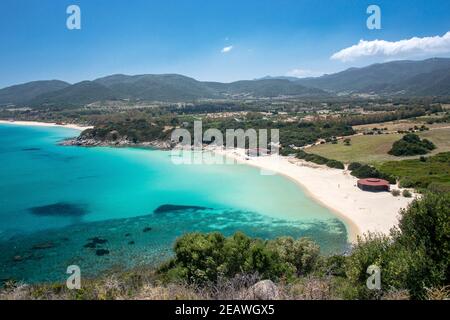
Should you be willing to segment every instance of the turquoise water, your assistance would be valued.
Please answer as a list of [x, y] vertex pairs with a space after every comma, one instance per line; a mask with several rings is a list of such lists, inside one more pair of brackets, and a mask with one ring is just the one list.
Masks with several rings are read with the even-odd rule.
[[[331, 212], [308, 197], [290, 180], [280, 176], [261, 176], [259, 169], [243, 165], [174, 165], [169, 151], [133, 149], [63, 147], [57, 144], [60, 140], [78, 135], [78, 131], [65, 128], [0, 125], [0, 247], [2, 254], [0, 258], [0, 279], [18, 279], [28, 281], [59, 280], [65, 278], [65, 268], [71, 264], [79, 264], [84, 274], [94, 275], [101, 271], [115, 266], [130, 267], [140, 264], [157, 264], [171, 255], [171, 246], [176, 238], [188, 231], [220, 231], [228, 235], [240, 230], [253, 236], [271, 238], [282, 235], [308, 236], [320, 243], [323, 253], [338, 252], [346, 249], [346, 227]], [[107, 240], [96, 248], [84, 247], [93, 236]], [[156, 209], [165, 205], [187, 206], [170, 210], [154, 213]], [[100, 256], [95, 253], [98, 248], [109, 250], [108, 254]]]

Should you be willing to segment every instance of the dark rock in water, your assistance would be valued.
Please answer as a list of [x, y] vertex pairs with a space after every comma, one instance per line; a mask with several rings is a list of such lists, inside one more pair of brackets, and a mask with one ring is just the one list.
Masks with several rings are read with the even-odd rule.
[[39, 148], [26, 148], [22, 149], [22, 151], [38, 151], [42, 149]]
[[108, 242], [108, 240], [97, 237], [93, 237], [95, 238], [89, 238], [88, 240], [95, 244], [103, 244]]
[[109, 250], [103, 249], [98, 249], [97, 251], [96, 249], [96, 255], [98, 256], [102, 256], [107, 255], [111, 252]]
[[155, 213], [160, 213], [173, 212], [190, 210], [196, 211], [205, 210], [211, 209], [210, 208], [198, 206], [179, 205], [175, 205], [165, 204], [167, 205], [162, 205], [155, 209], [154, 212]]
[[127, 233], [126, 235], [125, 233], [125, 237], [130, 237], [131, 235], [131, 233]]
[[131, 241], [127, 243], [130, 245], [134, 245], [135, 243], [135, 241]]
[[87, 211], [83, 206], [67, 203], [61, 202], [53, 204], [44, 206], [40, 206], [29, 208], [32, 214], [40, 216], [52, 216], [73, 217], [77, 217], [85, 215]]
[[48, 242], [42, 243], [34, 245], [32, 248], [34, 250], [40, 250], [49, 249], [55, 247], [54, 243], [50, 241]]
[[150, 227], [145, 227], [143, 230], [144, 233], [151, 231], [153, 229]]
[[97, 245], [101, 245], [107, 243], [108, 241], [108, 240], [97, 237], [93, 237], [95, 238], [90, 238], [87, 240], [91, 241], [84, 245], [84, 248], [89, 248], [94, 249], [92, 248], [97, 248]]

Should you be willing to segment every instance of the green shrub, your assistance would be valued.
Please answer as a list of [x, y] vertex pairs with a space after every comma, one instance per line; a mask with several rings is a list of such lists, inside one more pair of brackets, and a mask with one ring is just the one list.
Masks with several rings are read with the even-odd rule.
[[237, 231], [233, 236], [226, 238], [217, 232], [208, 234], [196, 233], [185, 234], [177, 240], [174, 247], [175, 257], [159, 268], [159, 272], [164, 276], [166, 280], [172, 281], [177, 279], [199, 284], [217, 281], [221, 277], [232, 277], [240, 273], [245, 273], [249, 274], [258, 273], [264, 278], [275, 280], [282, 278], [289, 279], [295, 275], [303, 275], [313, 271], [319, 258], [319, 248], [313, 241], [306, 239], [295, 240], [290, 237], [282, 237], [274, 240], [264, 241], [260, 239], [252, 239]]
[[433, 182], [428, 185], [427, 189], [432, 192], [437, 193], [450, 193], [450, 186], [448, 183], [446, 183]]
[[413, 196], [412, 195], [410, 191], [405, 189], [402, 193], [403, 197], [409, 198]]
[[304, 160], [315, 163], [320, 165], [324, 165], [325, 164], [329, 161], [327, 158], [314, 154], [307, 154], [304, 159]]
[[367, 165], [362, 165], [356, 169], [351, 172], [351, 176], [352, 175], [360, 179], [369, 178], [376, 178], [388, 180], [390, 184], [394, 184], [396, 183], [396, 179], [394, 176], [381, 172], [375, 168], [371, 166]]
[[349, 164], [348, 169], [348, 170], [352, 171], [357, 169], [361, 167], [362, 165], [361, 163], [357, 162], [353, 162]]
[[392, 149], [388, 153], [395, 156], [405, 156], [422, 155], [427, 153], [436, 148], [436, 146], [430, 141], [426, 139], [421, 140], [416, 134], [406, 134], [401, 140], [397, 141], [393, 144]]
[[339, 161], [335, 160], [328, 160], [326, 164], [327, 166], [331, 168], [342, 169], [342, 170], [346, 168], [345, 167], [343, 163]]
[[282, 261], [289, 264], [294, 267], [295, 272], [299, 275], [304, 275], [313, 271], [318, 260], [320, 250], [319, 246], [309, 239], [303, 238], [295, 240], [291, 237], [281, 237], [274, 240], [269, 240], [267, 243], [267, 248], [276, 253], [281, 260]]
[[395, 197], [399, 196], [401, 194], [400, 190], [396, 189], [393, 189], [391, 192], [391, 194]]
[[358, 237], [357, 243], [353, 247], [352, 253], [347, 260], [345, 270], [346, 268], [346, 275], [349, 280], [354, 286], [357, 292], [357, 298], [362, 299], [373, 298], [376, 293], [367, 289], [366, 285], [366, 281], [368, 277], [367, 268], [372, 265], [375, 265], [383, 269], [385, 262], [385, 255], [389, 248], [391, 241], [389, 237], [381, 234], [368, 233], [362, 237]]
[[423, 251], [424, 257], [423, 261], [420, 266], [420, 271], [417, 275], [417, 282], [411, 281], [409, 285], [415, 284], [410, 288], [414, 296], [418, 297], [424, 294], [424, 287], [438, 287], [450, 283], [450, 194], [440, 194], [426, 193], [423, 198], [414, 200], [406, 210], [402, 210], [398, 230], [394, 235], [397, 242], [407, 248], [412, 252], [418, 252]]

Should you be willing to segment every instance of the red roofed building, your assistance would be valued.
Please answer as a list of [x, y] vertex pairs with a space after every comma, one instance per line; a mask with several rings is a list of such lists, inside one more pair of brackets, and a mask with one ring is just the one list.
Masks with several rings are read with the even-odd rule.
[[390, 185], [388, 181], [382, 179], [374, 178], [365, 178], [367, 179], [362, 179], [358, 180], [357, 184], [360, 189], [364, 191], [378, 192], [383, 191], [389, 191], [390, 189]]

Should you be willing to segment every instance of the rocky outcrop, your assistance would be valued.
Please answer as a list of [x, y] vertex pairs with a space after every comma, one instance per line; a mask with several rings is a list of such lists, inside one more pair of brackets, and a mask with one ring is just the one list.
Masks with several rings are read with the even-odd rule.
[[258, 282], [248, 289], [248, 291], [247, 298], [251, 300], [275, 300], [279, 299], [280, 295], [279, 291], [276, 285], [270, 280], [264, 280]]
[[158, 140], [147, 142], [140, 142], [136, 143], [129, 140], [125, 138], [116, 140], [108, 140], [104, 141], [91, 138], [86, 138], [82, 136], [75, 138], [62, 141], [59, 145], [68, 146], [72, 146], [95, 147], [142, 147], [155, 148], [163, 150], [171, 150], [174, 146], [170, 141], [166, 141]]

